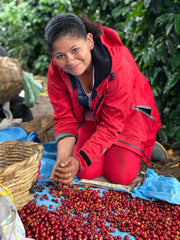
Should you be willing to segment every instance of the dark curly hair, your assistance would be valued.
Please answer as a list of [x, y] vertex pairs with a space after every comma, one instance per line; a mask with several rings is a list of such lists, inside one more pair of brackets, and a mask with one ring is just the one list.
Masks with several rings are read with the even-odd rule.
[[100, 22], [91, 22], [89, 18], [85, 15], [77, 16], [73, 14], [69, 13], [65, 13], [67, 14], [60, 14], [50, 19], [45, 28], [45, 40], [47, 44], [49, 53], [52, 54], [53, 50], [53, 45], [54, 41], [63, 36], [70, 34], [79, 38], [83, 38], [86, 39], [87, 35], [87, 33], [91, 33], [93, 36], [94, 40], [98, 39], [100, 37], [101, 33], [101, 29]]
[[93, 21], [93, 22], [89, 19], [87, 15], [83, 14], [78, 17], [83, 21], [83, 22], [85, 26], [87, 33], [91, 33], [93, 36], [94, 40], [98, 39], [100, 36], [102, 32], [101, 25], [102, 24], [98, 21]]

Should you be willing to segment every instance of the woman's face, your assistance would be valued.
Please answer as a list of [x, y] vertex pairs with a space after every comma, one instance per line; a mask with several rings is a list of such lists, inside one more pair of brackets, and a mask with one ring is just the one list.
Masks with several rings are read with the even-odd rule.
[[92, 51], [94, 45], [93, 38], [92, 34], [88, 33], [86, 39], [82, 38], [78, 38], [74, 36], [70, 35], [63, 36], [58, 39], [53, 43], [53, 47], [54, 51], [53, 50], [53, 55], [57, 63], [62, 70], [75, 76], [80, 76], [84, 74], [90, 68], [92, 64], [91, 55], [91, 49]]

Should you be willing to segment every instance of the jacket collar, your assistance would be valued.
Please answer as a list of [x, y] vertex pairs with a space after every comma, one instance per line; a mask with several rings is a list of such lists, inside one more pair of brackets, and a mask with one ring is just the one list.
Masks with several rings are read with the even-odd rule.
[[97, 88], [102, 81], [109, 76], [109, 75], [111, 71], [111, 58], [109, 53], [106, 47], [101, 43], [100, 39], [98, 39], [94, 44], [94, 48], [92, 51], [92, 59], [95, 71], [95, 83], [94, 87]]

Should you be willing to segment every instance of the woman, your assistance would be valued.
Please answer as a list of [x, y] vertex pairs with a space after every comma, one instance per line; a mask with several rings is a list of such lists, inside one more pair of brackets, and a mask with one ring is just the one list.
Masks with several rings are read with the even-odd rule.
[[91, 179], [103, 175], [111, 182], [127, 185], [131, 183], [135, 178], [140, 168], [140, 163], [142, 158], [148, 165], [150, 160], [153, 147], [155, 143], [157, 130], [160, 128], [160, 120], [151, 89], [147, 80], [139, 70], [131, 54], [128, 50], [122, 43], [118, 35], [114, 30], [102, 26], [97, 22], [92, 22], [86, 17], [79, 17], [73, 14], [66, 13], [58, 15], [52, 18], [48, 23], [45, 30], [45, 37], [49, 52], [52, 57], [48, 72], [48, 92], [50, 100], [54, 108], [55, 135], [57, 143], [57, 159], [52, 172], [51, 179], [58, 181], [60, 185], [65, 184], [71, 185], [75, 176], [82, 178]]

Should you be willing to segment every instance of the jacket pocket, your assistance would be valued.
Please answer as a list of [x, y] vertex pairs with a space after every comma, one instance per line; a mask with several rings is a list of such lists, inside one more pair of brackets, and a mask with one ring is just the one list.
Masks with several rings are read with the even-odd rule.
[[152, 111], [151, 107], [142, 105], [134, 105], [133, 104], [132, 109], [139, 111], [144, 114], [144, 115], [148, 117], [154, 121], [156, 122], [156, 120], [151, 114], [151, 109]]

